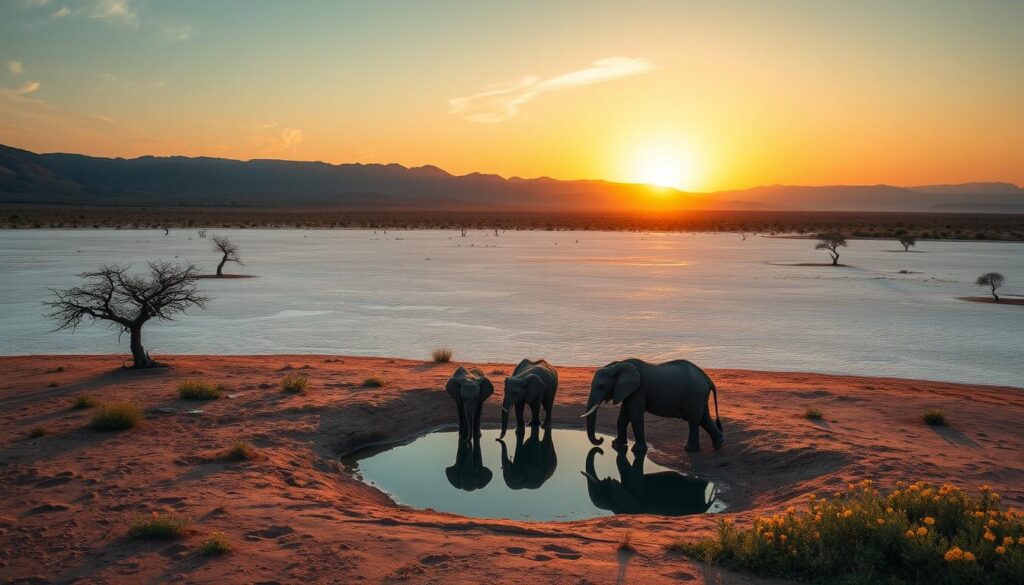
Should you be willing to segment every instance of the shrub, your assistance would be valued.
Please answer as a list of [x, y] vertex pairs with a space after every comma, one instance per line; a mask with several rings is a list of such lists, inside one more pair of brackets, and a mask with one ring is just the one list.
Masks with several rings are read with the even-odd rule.
[[88, 395], [79, 395], [74, 399], [73, 404], [73, 408], [81, 410], [91, 408], [99, 405], [98, 401], [92, 397]]
[[197, 552], [203, 556], [218, 556], [230, 552], [232, 548], [230, 541], [224, 533], [216, 532], [210, 535], [207, 539], [202, 542]]
[[44, 436], [48, 433], [46, 428], [41, 426], [36, 426], [30, 430], [28, 434], [29, 438], [38, 438]]
[[291, 374], [284, 377], [281, 383], [282, 390], [283, 392], [299, 394], [305, 393], [308, 383], [308, 376], [301, 374]]
[[383, 377], [375, 376], [364, 378], [362, 385], [365, 387], [374, 388], [378, 388], [383, 387], [387, 384]]
[[947, 421], [943, 411], [940, 409], [934, 408], [925, 411], [922, 415], [923, 422], [932, 426], [946, 426]]
[[250, 460], [255, 458], [257, 453], [255, 448], [252, 445], [245, 441], [239, 440], [234, 443], [228, 451], [226, 456], [228, 460], [237, 461]]
[[921, 482], [908, 485], [898, 481], [897, 488], [883, 495], [866, 480], [828, 498], [816, 500], [813, 495], [805, 510], [790, 509], [770, 517], [756, 517], [751, 527], [739, 528], [729, 521], [721, 521], [716, 535], [694, 542], [679, 542], [669, 547], [706, 561], [749, 571], [759, 575], [832, 583], [857, 575], [858, 583], [926, 583], [930, 585], [965, 583], [989, 584], [1019, 582], [1024, 574], [1024, 521], [1013, 511], [1001, 511], [999, 495], [983, 485], [977, 498], [950, 484], [937, 487]]
[[433, 350], [432, 354], [432, 358], [433, 362], [438, 363], [446, 363], [450, 362], [453, 355], [453, 349], [448, 347], [438, 348]]
[[175, 538], [183, 536], [187, 533], [190, 526], [190, 520], [172, 513], [159, 513], [155, 512], [150, 516], [140, 516], [135, 519], [129, 529], [127, 535], [129, 539], [142, 539], [151, 540]]
[[632, 543], [632, 536], [630, 531], [626, 530], [623, 536], [618, 545], [617, 550], [624, 552], [635, 552], [635, 549]]
[[821, 420], [823, 417], [823, 410], [816, 408], [808, 408], [804, 413], [804, 418], [811, 420]]
[[50, 381], [47, 385], [48, 388], [54, 388], [59, 387], [59, 383], [58, 383], [55, 381]]
[[178, 386], [178, 391], [180, 398], [194, 400], [209, 400], [218, 399], [227, 390], [226, 387], [220, 384], [215, 385], [207, 381], [199, 379], [192, 379], [181, 382]]
[[94, 416], [91, 425], [93, 429], [100, 431], [114, 431], [130, 429], [140, 425], [142, 418], [142, 411], [132, 403], [127, 401], [116, 401], [100, 407]]

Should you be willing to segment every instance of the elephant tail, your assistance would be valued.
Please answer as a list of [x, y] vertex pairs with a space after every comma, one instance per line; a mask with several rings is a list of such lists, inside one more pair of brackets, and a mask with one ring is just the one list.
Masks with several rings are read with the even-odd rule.
[[710, 381], [711, 390], [713, 394], [716, 413], [715, 423], [719, 431], [722, 431], [722, 425], [719, 416], [718, 404], [717, 395], [717, 389], [713, 381], [708, 377], [709, 383]]

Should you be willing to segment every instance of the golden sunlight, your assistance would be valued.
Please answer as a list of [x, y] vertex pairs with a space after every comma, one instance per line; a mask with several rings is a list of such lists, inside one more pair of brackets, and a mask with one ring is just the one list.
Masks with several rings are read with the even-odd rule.
[[636, 153], [630, 166], [631, 181], [662, 187], [670, 187], [682, 190], [694, 190], [697, 182], [693, 159], [680, 149], [670, 147], [660, 146], [646, 148]]

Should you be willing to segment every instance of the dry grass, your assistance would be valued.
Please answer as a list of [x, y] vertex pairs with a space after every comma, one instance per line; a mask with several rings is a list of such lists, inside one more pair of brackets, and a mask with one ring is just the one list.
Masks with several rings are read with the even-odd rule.
[[135, 405], [128, 401], [116, 401], [103, 405], [98, 409], [91, 422], [91, 427], [98, 431], [115, 431], [131, 429], [139, 425], [143, 417], [141, 410]]
[[282, 391], [287, 393], [302, 394], [306, 392], [309, 382], [308, 376], [301, 374], [289, 374], [282, 379], [281, 386]]
[[127, 535], [129, 539], [159, 540], [182, 537], [187, 534], [191, 524], [190, 520], [172, 513], [159, 513], [155, 512], [150, 516], [139, 516], [134, 520], [129, 528]]
[[37, 438], [42, 437], [48, 434], [48, 432], [46, 428], [42, 426], [36, 426], [31, 429], [28, 434], [28, 438]]
[[178, 386], [179, 397], [183, 399], [196, 400], [212, 400], [220, 398], [227, 390], [226, 386], [219, 384], [214, 384], [208, 381], [200, 379], [191, 379], [181, 382]]
[[443, 347], [432, 350], [432, 356], [433, 362], [438, 363], [446, 363], [450, 362], [453, 356], [453, 349], [449, 347]]
[[944, 412], [940, 409], [934, 408], [925, 411], [922, 415], [922, 419], [925, 424], [933, 426], [947, 426], [947, 421]]
[[240, 440], [235, 442], [226, 454], [226, 459], [233, 461], [242, 461], [255, 459], [258, 453], [256, 449], [250, 443]]
[[202, 542], [198, 550], [198, 554], [202, 556], [217, 556], [225, 554], [232, 550], [232, 546], [230, 541], [226, 535], [220, 532], [215, 532]]
[[364, 379], [362, 383], [363, 387], [374, 388], [380, 388], [386, 386], [386, 381], [383, 377], [377, 376], [372, 376]]
[[99, 405], [99, 401], [88, 395], [79, 395], [74, 399], [72, 404], [74, 409], [82, 410], [94, 407]]
[[803, 414], [804, 418], [811, 420], [821, 420], [823, 417], [823, 410], [816, 408], [807, 408]]

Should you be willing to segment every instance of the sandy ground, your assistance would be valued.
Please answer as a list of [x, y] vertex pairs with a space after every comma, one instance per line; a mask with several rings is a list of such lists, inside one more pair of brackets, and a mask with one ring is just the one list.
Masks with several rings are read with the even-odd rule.
[[[670, 582], [757, 583], [766, 582], [704, 566], [664, 550], [668, 543], [711, 531], [718, 518], [709, 515], [685, 517], [623, 516], [568, 523], [480, 520], [402, 507], [339, 470], [336, 454], [366, 443], [401, 439], [452, 421], [453, 405], [440, 388], [456, 365], [385, 359], [329, 356], [177, 356], [164, 359], [169, 367], [136, 372], [119, 370], [122, 356], [34, 356], [0, 358], [0, 583], [382, 583], [666, 583]], [[908, 380], [713, 369], [728, 442], [722, 451], [713, 453], [705, 435], [702, 453], [684, 453], [685, 432], [681, 422], [647, 418], [652, 460], [724, 483], [732, 515], [740, 523], [867, 477], [887, 486], [898, 480], [950, 481], [969, 488], [989, 483], [1013, 506], [1024, 504], [1024, 390]], [[72, 410], [71, 399], [85, 392], [102, 400], [131, 399], [147, 411], [142, 427], [119, 433], [99, 433], [89, 429], [90, 410]], [[134, 516], [169, 510], [193, 519], [191, 535], [173, 542], [133, 542], [124, 537]], [[579, 428], [592, 368], [560, 368], [561, 384], [554, 413], [556, 425]], [[197, 375], [227, 384], [237, 396], [201, 404], [177, 399], [176, 382]], [[195, 553], [202, 540], [215, 530], [228, 534], [236, 549], [224, 557], [204, 558]], [[278, 381], [292, 369], [308, 374], [313, 386], [306, 395], [281, 394]], [[239, 438], [253, 443], [261, 455], [255, 461], [229, 462], [222, 455]], [[919, 416], [931, 406], [946, 410], [951, 427], [927, 427]], [[485, 407], [485, 422], [497, 425], [500, 390]], [[362, 388], [359, 383], [370, 375], [383, 376], [389, 384], [383, 389]], [[613, 432], [615, 409], [601, 409], [600, 430]], [[619, 553], [618, 544], [628, 529], [636, 554]], [[824, 410], [824, 421], [811, 422], [801, 416], [811, 406]], [[512, 364], [480, 364], [481, 369], [511, 371]], [[48, 430], [44, 437], [27, 438], [37, 425]]]

